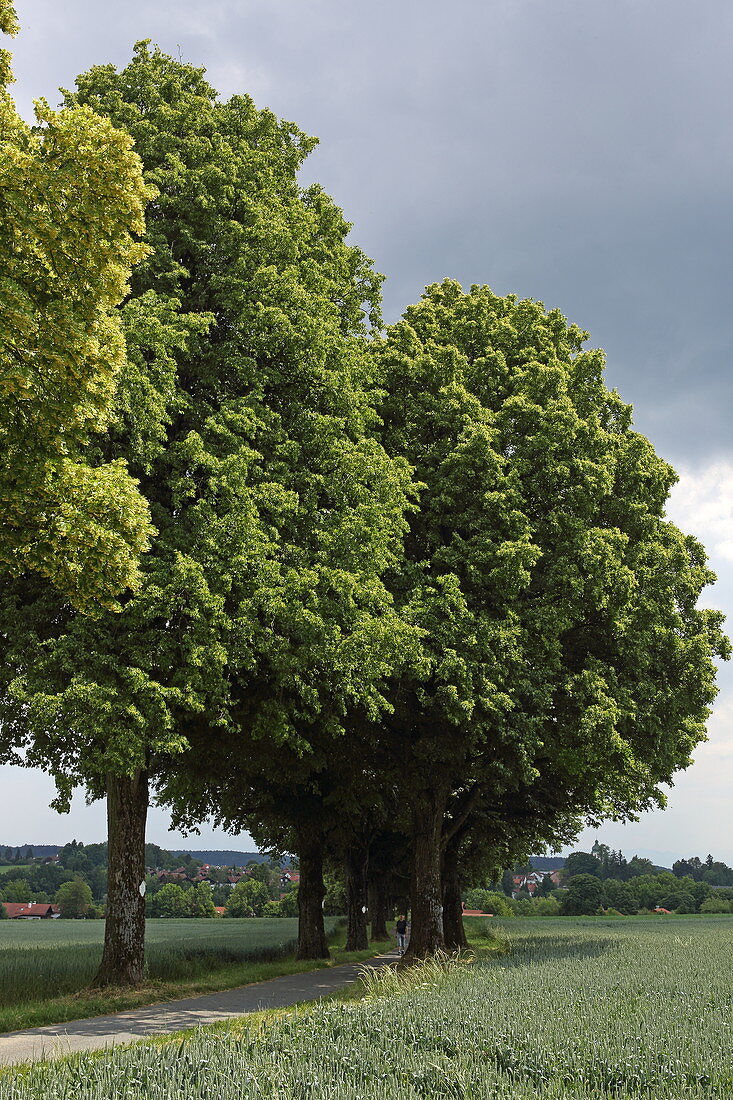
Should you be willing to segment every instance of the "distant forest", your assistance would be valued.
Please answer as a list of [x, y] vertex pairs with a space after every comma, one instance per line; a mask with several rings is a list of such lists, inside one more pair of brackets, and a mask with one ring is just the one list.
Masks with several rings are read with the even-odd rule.
[[[160, 849], [174, 856], [192, 857], [200, 864], [206, 863], [216, 866], [245, 866], [251, 862], [266, 862], [270, 857], [257, 852], [246, 852], [230, 850], [170, 850]], [[0, 844], [0, 864], [17, 862], [31, 858], [45, 858], [58, 855], [64, 846], [54, 845], [24, 845], [16, 846]], [[284, 863], [289, 863], [285, 858]], [[157, 848], [151, 844], [151, 848]]]

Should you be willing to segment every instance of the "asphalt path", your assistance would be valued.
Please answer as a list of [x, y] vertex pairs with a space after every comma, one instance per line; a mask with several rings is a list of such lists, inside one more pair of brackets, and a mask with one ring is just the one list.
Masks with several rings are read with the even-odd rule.
[[360, 970], [364, 965], [377, 968], [396, 961], [398, 954], [392, 951], [363, 963], [343, 965], [285, 976], [224, 991], [146, 1006], [123, 1012], [8, 1033], [0, 1035], [0, 1065], [9, 1065], [132, 1043], [152, 1037], [215, 1023], [262, 1010], [292, 1006], [297, 1003], [317, 1000], [340, 990], [357, 980]]

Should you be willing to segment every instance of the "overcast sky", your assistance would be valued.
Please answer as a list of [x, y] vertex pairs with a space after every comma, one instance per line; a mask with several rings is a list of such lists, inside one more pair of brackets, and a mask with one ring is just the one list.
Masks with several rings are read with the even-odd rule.
[[[706, 602], [733, 612], [733, 448], [729, 424], [733, 407], [731, 269], [733, 262], [733, 144], [731, 132], [733, 4], [726, 0], [462, 0], [228, 0], [125, 0], [17, 0], [22, 32], [14, 44], [17, 102], [27, 117], [37, 96], [56, 102], [55, 90], [95, 63], [126, 64], [135, 41], [147, 37], [182, 59], [204, 66], [222, 96], [244, 92], [321, 139], [303, 177], [320, 181], [346, 211], [357, 241], [387, 276], [384, 293], [386, 318], [391, 321], [431, 282], [447, 277], [543, 300], [580, 324], [608, 354], [607, 381], [635, 406], [636, 423], [683, 475], [669, 508], [674, 520], [706, 543], [720, 582]], [[666, 812], [647, 815], [636, 825], [604, 827], [604, 841], [661, 860], [710, 851], [733, 865], [733, 675], [725, 668], [708, 744], [699, 750], [695, 766], [679, 778]], [[91, 841], [104, 835], [103, 808], [79, 806], [67, 820], [48, 812], [49, 784], [40, 774], [0, 768], [0, 843]], [[176, 845], [162, 813], [152, 811], [150, 840]], [[231, 837], [205, 830], [193, 846], [231, 846]]]

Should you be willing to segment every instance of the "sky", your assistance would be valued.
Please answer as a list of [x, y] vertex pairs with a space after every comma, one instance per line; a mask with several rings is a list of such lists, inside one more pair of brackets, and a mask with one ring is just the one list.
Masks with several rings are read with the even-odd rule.
[[[733, 18], [731, 0], [613, 0], [369, 0], [125, 0], [17, 0], [22, 33], [13, 44], [17, 104], [27, 118], [36, 96], [57, 102], [56, 92], [93, 64], [125, 65], [136, 40], [149, 38], [174, 55], [205, 68], [222, 97], [244, 92], [321, 140], [302, 172], [304, 181], [320, 181], [354, 223], [353, 237], [385, 275], [385, 318], [390, 322], [431, 283], [448, 277], [542, 300], [590, 332], [589, 345], [606, 349], [608, 384], [634, 405], [636, 425], [681, 474], [669, 505], [670, 518], [703, 541], [720, 580], [704, 602], [733, 613], [733, 442], [729, 426], [733, 405], [733, 313], [729, 300], [733, 262], [733, 147], [730, 114], [733, 84], [729, 55]], [[638, 852], [661, 862], [709, 852], [733, 865], [733, 670], [725, 667], [706, 743], [670, 793], [668, 808], [625, 826], [610, 824], [579, 837], [585, 847], [597, 836], [626, 853]], [[0, 768], [0, 843], [62, 843], [74, 836], [87, 842], [104, 837], [104, 807], [78, 804], [67, 819], [46, 809], [53, 790], [45, 776], [20, 769]], [[168, 832], [164, 811], [152, 810], [148, 838], [165, 846], [248, 847], [250, 841], [207, 829], [189, 841]]]

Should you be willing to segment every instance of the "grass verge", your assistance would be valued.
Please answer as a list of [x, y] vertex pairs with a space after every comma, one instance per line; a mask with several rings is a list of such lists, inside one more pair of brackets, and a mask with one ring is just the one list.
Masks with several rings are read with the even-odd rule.
[[199, 973], [190, 979], [160, 980], [149, 981], [137, 989], [80, 990], [76, 993], [0, 1007], [0, 1032], [8, 1032], [113, 1013], [201, 994], [213, 993], [286, 975], [327, 968], [347, 963], [361, 962], [393, 946], [392, 940], [373, 944], [366, 951], [345, 952], [345, 927], [336, 927], [330, 938], [331, 956], [329, 960], [296, 960], [293, 954], [266, 961], [229, 961], [218, 966], [214, 965], [204, 974]]

